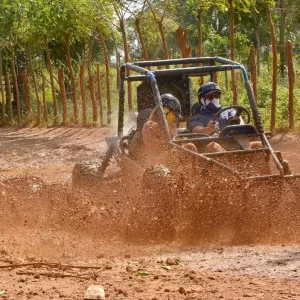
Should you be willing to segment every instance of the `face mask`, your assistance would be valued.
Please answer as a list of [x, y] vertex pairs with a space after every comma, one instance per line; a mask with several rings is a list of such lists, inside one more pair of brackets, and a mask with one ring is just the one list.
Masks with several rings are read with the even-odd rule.
[[221, 107], [220, 106], [220, 102], [219, 104], [220, 100], [219, 98], [213, 98], [211, 101], [212, 104], [217, 108]]
[[209, 100], [202, 98], [201, 98], [200, 102], [204, 105], [207, 110], [212, 112], [216, 112], [218, 111], [220, 107], [220, 102], [219, 104], [220, 99], [218, 98], [214, 98], [210, 100]]

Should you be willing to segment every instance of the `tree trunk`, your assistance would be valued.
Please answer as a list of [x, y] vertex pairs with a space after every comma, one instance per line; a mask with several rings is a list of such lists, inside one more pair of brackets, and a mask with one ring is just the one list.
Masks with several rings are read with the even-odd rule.
[[68, 125], [68, 119], [67, 121], [68, 116], [67, 103], [67, 99], [65, 86], [64, 79], [64, 68], [60, 68], [59, 71], [58, 76], [58, 80], [60, 88], [60, 92], [62, 100], [63, 116], [63, 125], [66, 126]]
[[2, 121], [5, 122], [5, 101], [4, 88], [2, 79], [3, 77], [3, 67], [2, 54], [2, 50], [0, 47], [0, 82], [1, 98], [1, 113]]
[[260, 75], [260, 70], [261, 52], [261, 48], [260, 35], [260, 31], [259, 24], [257, 22], [257, 17], [255, 14], [255, 21], [256, 25], [255, 32], [256, 41], [257, 57], [256, 56], [257, 64], [257, 72], [258, 78]]
[[92, 74], [92, 72], [91, 68], [92, 64], [92, 60], [93, 46], [94, 38], [92, 35], [89, 40], [88, 47], [88, 72], [89, 78]]
[[44, 45], [46, 53], [48, 66], [48, 72], [49, 70], [51, 88], [53, 101], [53, 107], [54, 119], [54, 123], [55, 125], [58, 121], [58, 113], [57, 100], [55, 86], [54, 82], [53, 69], [50, 53], [48, 45], [48, 41], [46, 36], [44, 36]]
[[276, 107], [277, 87], [277, 48], [275, 31], [269, 6], [267, 4], [266, 6], [266, 10], [268, 22], [269, 24], [272, 41], [273, 62], [273, 76], [272, 91], [272, 95], [271, 116], [271, 121], [270, 128], [271, 132], [275, 132], [276, 120]]
[[100, 31], [98, 27], [97, 29], [97, 33], [104, 52], [105, 61], [106, 75], [106, 84], [107, 102], [107, 123], [110, 124], [111, 124], [111, 116], [112, 112], [111, 107], [111, 96], [110, 77], [110, 64], [109, 55], [103, 36]]
[[140, 18], [138, 17], [136, 17], [135, 23], [137, 31], [137, 32], [141, 46], [144, 60], [148, 61], [149, 59], [148, 53], [147, 50], [143, 36], [141, 32], [140, 23]]
[[[213, 78], [215, 83], [218, 84], [218, 73], [217, 72], [213, 72]], [[216, 56], [216, 52], [214, 52], [210, 55], [213, 57], [215, 57]], [[216, 65], [216, 63], [214, 62], [212, 62], [211, 65]]]
[[229, 82], [228, 75], [228, 71], [225, 71], [225, 86], [226, 90], [229, 90]]
[[287, 41], [286, 45], [287, 53], [287, 63], [288, 69], [289, 89], [289, 103], [288, 107], [289, 113], [289, 127], [290, 129], [294, 129], [295, 126], [294, 121], [294, 91], [295, 75], [293, 63], [292, 48], [292, 43], [291, 41]]
[[51, 88], [53, 101], [53, 107], [54, 119], [54, 123], [55, 125], [58, 121], [58, 113], [57, 100], [55, 86], [54, 82], [53, 69], [52, 62], [48, 45], [48, 41], [46, 36], [44, 36], [44, 45], [46, 53], [48, 66], [48, 72], [49, 70]]
[[[233, 0], [228, 0], [230, 9], [230, 32], [231, 56], [231, 60], [234, 61], [235, 59], [235, 49], [234, 30], [234, 13]], [[236, 85], [236, 81], [235, 72], [234, 70], [231, 70], [231, 84], [233, 95], [233, 105], [237, 105], [238, 101]]]
[[101, 79], [100, 64], [97, 64], [97, 79], [98, 89], [98, 93], [97, 91], [99, 105], [100, 115], [100, 126], [102, 127], [104, 126], [103, 115], [103, 105], [101, 89]]
[[285, 44], [285, 39], [286, 41], [285, 35], [286, 17], [286, 13], [284, 5], [284, 0], [279, 0], [280, 15], [279, 34], [279, 40], [280, 64], [280, 73], [282, 78], [284, 78], [285, 68], [286, 63]]
[[[163, 28], [163, 24], [162, 21], [157, 21], [162, 41], [164, 53], [164, 57], [165, 59], [169, 59], [168, 49], [166, 39]], [[166, 68], [169, 68], [169, 66], [166, 66]]]
[[250, 48], [251, 64], [251, 78], [253, 89], [253, 91], [256, 101], [258, 101], [257, 98], [257, 70], [255, 58], [255, 49], [253, 44], [252, 43]]
[[[202, 13], [201, 9], [198, 9], [197, 13], [197, 17], [198, 23], [197, 21], [198, 31], [198, 57], [202, 57], [203, 54], [201, 53], [203, 52], [202, 47], [203, 41], [202, 26], [202, 22], [203, 18], [202, 17]], [[204, 82], [204, 77], [202, 76], [200, 76], [199, 83], [200, 87]], [[202, 64], [200, 63], [197, 65], [201, 66]]]
[[6, 93], [8, 108], [8, 120], [11, 125], [13, 123], [13, 119], [12, 102], [11, 88], [10, 81], [10, 77], [8, 72], [7, 72], [5, 77]]
[[47, 106], [46, 95], [45, 83], [46, 79], [45, 81], [45, 76], [46, 75], [42, 74], [42, 91], [43, 107], [43, 115], [46, 125], [48, 125], [48, 108]]
[[31, 55], [29, 51], [27, 51], [27, 55], [29, 63], [30, 70], [32, 77], [33, 80], [35, 93], [37, 105], [37, 125], [40, 125], [41, 121], [41, 103], [39, 94], [38, 89], [37, 79], [36, 78], [36, 74], [34, 70], [32, 60]]
[[198, 29], [198, 57], [202, 57], [202, 14], [201, 9], [198, 9], [197, 16], [198, 23], [197, 21]]
[[[121, 18], [120, 21], [120, 25], [122, 36], [124, 46], [124, 50], [125, 60], [126, 63], [130, 61], [129, 54], [129, 52], [127, 40], [127, 35], [126, 33], [124, 19]], [[133, 109], [132, 90], [132, 85], [130, 81], [127, 81], [128, 105], [129, 113], [130, 115], [133, 113]], [[129, 69], [126, 69], [126, 73], [129, 77], [131, 73]]]
[[120, 55], [118, 49], [117, 43], [113, 32], [112, 30], [112, 34], [115, 51], [116, 57], [116, 70], [117, 74], [116, 83], [116, 88], [119, 89], [120, 85]]
[[98, 120], [97, 111], [97, 105], [95, 95], [95, 77], [94, 75], [90, 75], [89, 80], [90, 94], [92, 106], [93, 124], [95, 126]]
[[[154, 18], [154, 21], [157, 23], [161, 37], [163, 46], [164, 53], [164, 57], [165, 59], [169, 59], [168, 49], [166, 40], [163, 28], [163, 21], [166, 10], [168, 6], [168, 4], [166, 5], [164, 9], [163, 14], [160, 20], [157, 17], [157, 16], [154, 11], [149, 0], [146, 0], [146, 1], [148, 4]], [[167, 64], [166, 66], [167, 70], [169, 67]]]
[[116, 87], [118, 91], [120, 87], [120, 64], [121, 66], [120, 59], [121, 61], [120, 57], [120, 53], [116, 51], [116, 70], [117, 74]]
[[70, 77], [72, 89], [73, 102], [74, 118], [74, 123], [77, 124], [78, 124], [78, 106], [77, 102], [76, 85], [75, 77], [72, 65], [72, 62], [70, 54], [70, 35], [68, 32], [66, 35], [66, 55], [68, 68], [70, 73]]
[[[191, 46], [187, 46], [188, 42], [189, 35], [187, 30], [181, 27], [179, 27], [176, 31], [176, 38], [178, 42], [181, 53], [183, 58], [189, 58], [191, 54], [192, 49]], [[187, 64], [184, 64], [183, 67], [187, 67]]]
[[95, 126], [98, 120], [97, 107], [95, 92], [95, 76], [96, 75], [92, 74], [92, 50], [94, 39], [94, 38], [92, 35], [89, 41], [88, 52], [88, 70], [89, 78], [90, 96], [92, 105], [93, 125]]
[[163, 45], [164, 55], [164, 57], [165, 59], [169, 59], [169, 56], [167, 44], [165, 34], [163, 29], [163, 25], [162, 21], [158, 21], [157, 23], [158, 23], [159, 30], [161, 37]]
[[28, 117], [28, 120], [31, 124], [33, 120], [32, 105], [31, 107], [30, 89], [29, 78], [27, 72], [23, 71], [22, 74], [22, 80], [24, 85], [25, 99], [27, 113]]
[[14, 89], [14, 94], [16, 103], [17, 111], [17, 121], [19, 125], [21, 122], [21, 116], [20, 99], [20, 95], [18, 85], [16, 72], [15, 67], [15, 60], [14, 49], [12, 45], [11, 50], [11, 64], [13, 81]]
[[86, 126], [87, 126], [87, 113], [86, 98], [85, 81], [85, 69], [84, 65], [81, 65], [80, 68], [80, 83], [81, 95], [82, 109], [82, 113], [83, 125]]

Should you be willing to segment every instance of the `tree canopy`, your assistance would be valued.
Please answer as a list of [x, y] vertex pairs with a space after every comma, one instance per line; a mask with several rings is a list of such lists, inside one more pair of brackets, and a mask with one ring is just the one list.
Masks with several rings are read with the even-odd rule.
[[[200, 11], [202, 17], [203, 41], [203, 55], [209, 55], [214, 52], [227, 57], [230, 51], [229, 42], [229, 0], [212, 1], [192, 0], [185, 1], [179, 0], [138, 0], [134, 1], [106, 0], [18, 0], [3, 0], [0, 4], [1, 13], [0, 20], [0, 48], [5, 49], [15, 45], [18, 49], [29, 48], [35, 57], [42, 53], [42, 43], [45, 36], [55, 50], [52, 54], [59, 53], [59, 45], [64, 43], [66, 34], [70, 33], [71, 41], [77, 53], [73, 53], [74, 58], [79, 59], [80, 52], [84, 51], [85, 45], [94, 32], [96, 27], [100, 28], [107, 40], [112, 55], [117, 42], [119, 51], [124, 51], [120, 33], [120, 26], [117, 21], [118, 12], [122, 11], [122, 17], [126, 23], [126, 29], [129, 47], [129, 57], [136, 59], [142, 58], [141, 36], [137, 36], [136, 21], [138, 17], [141, 31], [150, 59], [164, 58], [164, 51], [168, 51], [169, 57], [180, 57], [180, 51], [175, 34], [178, 27], [185, 28], [189, 33], [188, 43], [192, 48], [192, 55], [196, 55], [198, 39], [197, 22], [197, 16]], [[295, 0], [258, 0], [254, 1], [246, 0], [233, 0], [234, 7], [236, 55], [242, 59], [247, 59], [247, 50], [250, 44], [261, 49], [262, 59], [267, 57], [262, 54], [269, 53], [270, 35], [268, 29], [265, 8], [266, 4], [270, 5], [276, 27], [278, 40], [282, 22], [285, 40], [290, 39], [294, 42], [296, 56], [299, 51], [300, 3]], [[161, 35], [158, 26], [159, 22], [165, 36], [168, 50], [164, 49]]]

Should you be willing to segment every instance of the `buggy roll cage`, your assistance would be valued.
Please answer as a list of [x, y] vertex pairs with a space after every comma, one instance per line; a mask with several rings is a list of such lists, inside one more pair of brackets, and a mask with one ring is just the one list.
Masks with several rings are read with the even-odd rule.
[[[155, 105], [159, 105], [160, 109], [159, 110], [163, 133], [169, 139], [170, 137], [166, 120], [163, 111], [160, 95], [157, 84], [156, 77], [172, 75], [176, 75], [184, 77], [210, 75], [212, 82], [214, 78], [214, 73], [220, 71], [241, 70], [243, 76], [252, 113], [256, 129], [263, 142], [268, 149], [281, 175], [284, 175], [283, 167], [270, 144], [264, 132], [261, 117], [251, 85], [245, 68], [244, 66], [236, 62], [220, 57], [216, 56], [214, 57], [206, 57], [188, 58], [150, 61], [140, 61], [132, 63], [126, 63], [121, 66], [120, 77], [119, 104], [118, 127], [118, 138], [123, 137], [125, 106], [125, 81], [144, 81], [149, 80], [152, 90]], [[199, 66], [193, 67], [152, 70], [151, 72], [150, 67], [155, 67], [175, 65], [179, 65], [180, 64], [191, 64]], [[141, 75], [126, 75], [126, 69], [134, 71]], [[207, 64], [203, 66], [202, 64]]]
[[[125, 90], [124, 81], [144, 81], [148, 79], [150, 82], [152, 89], [154, 88], [158, 90], [156, 82], [156, 77], [172, 75], [178, 75], [184, 77], [205, 75], [210, 74], [212, 82], [214, 77], [214, 73], [220, 71], [241, 70], [243, 75], [248, 96], [257, 132], [262, 133], [264, 132], [260, 114], [257, 105], [245, 67], [239, 63], [217, 56], [213, 57], [188, 58], [153, 61], [140, 61], [132, 63], [127, 63], [121, 66], [120, 78], [121, 80], [119, 94], [119, 105], [118, 128], [118, 137], [123, 135], [125, 104]], [[209, 64], [209, 65], [194, 67], [180, 68], [164, 69], [152, 71], [144, 68], [147, 67], [155, 67], [177, 65], [179, 64]], [[142, 75], [136, 75], [126, 76], [126, 69], [134, 71]], [[160, 95], [153, 92], [155, 100], [155, 104], [160, 104]], [[216, 65], [216, 63], [221, 63], [221, 65]]]

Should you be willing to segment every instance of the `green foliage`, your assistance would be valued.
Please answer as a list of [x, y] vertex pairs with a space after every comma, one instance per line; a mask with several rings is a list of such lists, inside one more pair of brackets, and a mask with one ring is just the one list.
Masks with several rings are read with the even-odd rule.
[[[74, 47], [72, 49], [73, 53], [72, 57], [76, 59], [81, 58], [85, 50], [87, 42], [97, 26], [111, 30], [110, 21], [113, 16], [110, 2], [105, 0], [98, 1], [90, 0], [34, 0], [36, 1], [24, 0], [18, 1], [14, 0], [10, 1], [6, 0], [1, 2], [0, 7], [1, 12], [0, 21], [0, 48], [7, 47], [17, 44], [20, 49], [22, 48], [26, 51], [31, 51], [33, 57], [42, 56], [42, 45], [45, 35], [50, 42], [52, 50], [52, 54], [55, 61], [62, 61], [61, 57], [66, 55], [59, 54], [63, 51], [63, 49], [67, 32], [71, 34], [71, 43]], [[105, 11], [105, 17], [101, 16], [98, 11]], [[57, 52], [57, 57], [54, 56]]]
[[230, 41], [226, 38], [223, 37], [218, 34], [214, 34], [212, 31], [207, 37], [204, 42], [203, 46], [203, 50], [204, 56], [207, 55], [209, 56], [214, 52], [221, 56], [228, 57], [230, 54]]
[[[51, 55], [55, 68], [66, 66], [65, 38], [67, 33], [71, 33], [71, 56], [77, 77], [80, 64], [87, 62], [88, 46], [91, 37], [95, 37], [92, 52], [92, 63], [104, 63], [103, 50], [95, 33], [95, 27], [99, 28], [105, 38], [106, 46], [112, 56], [117, 51], [123, 53], [123, 44], [117, 14], [122, 13], [125, 20], [130, 50], [130, 55], [133, 60], [141, 58], [141, 49], [135, 27], [135, 20], [138, 15], [141, 21], [141, 28], [146, 44], [150, 59], [164, 56], [161, 38], [156, 20], [162, 21], [171, 59], [181, 57], [175, 34], [177, 28], [181, 26], [189, 31], [188, 45], [191, 45], [193, 57], [197, 53], [198, 41], [198, 24], [197, 15], [201, 12], [203, 39], [203, 55], [210, 56], [214, 51], [218, 56], [230, 57], [229, 0], [175, 0], [171, 1], [163, 0], [149, 0], [157, 19], [155, 20], [149, 5], [142, 0], [131, 1], [124, 0], [3, 0], [0, 3], [0, 46], [3, 58], [3, 72], [11, 71], [10, 51], [13, 47], [15, 54], [15, 60], [18, 70], [29, 69], [29, 55], [32, 59], [33, 67], [40, 81], [41, 71], [45, 72], [45, 57], [43, 45], [44, 37], [48, 38]], [[277, 37], [283, 16], [281, 12], [285, 11], [286, 24], [285, 29], [286, 38], [292, 40], [293, 46], [294, 63], [298, 67], [300, 58], [300, 5], [298, 0], [283, 0], [284, 10], [278, 9], [278, 1], [272, 0], [234, 0], [235, 44], [235, 55], [237, 60], [245, 64], [249, 63], [249, 47], [251, 43], [260, 50], [261, 75], [259, 79], [258, 90], [258, 104], [261, 110], [266, 127], [269, 127], [272, 96], [272, 73], [270, 68], [272, 57], [270, 50], [271, 39], [265, 11], [267, 4], [271, 9]], [[279, 82], [277, 94], [277, 125], [285, 126], [288, 119], [287, 101], [288, 95], [286, 78]], [[224, 89], [223, 102], [230, 104], [232, 97], [230, 89], [226, 90], [225, 77], [221, 76], [219, 80]], [[238, 80], [239, 101], [244, 104], [246, 97], [245, 90]], [[114, 84], [112, 91], [113, 106], [117, 107], [118, 92]], [[295, 104], [296, 119], [300, 118], [298, 100]], [[296, 83], [295, 92], [295, 99], [299, 99], [300, 91]], [[112, 82], [116, 81], [116, 70], [112, 69]], [[51, 102], [49, 87], [47, 85], [47, 99]], [[49, 102], [50, 115], [53, 108]], [[297, 76], [299, 68], [295, 67]]]

